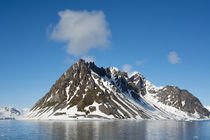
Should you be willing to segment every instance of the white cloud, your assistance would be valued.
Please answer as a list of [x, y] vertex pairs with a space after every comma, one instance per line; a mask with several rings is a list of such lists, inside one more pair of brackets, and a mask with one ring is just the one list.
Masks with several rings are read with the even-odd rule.
[[132, 65], [127, 64], [123, 65], [122, 70], [122, 71], [127, 72], [127, 73], [129, 77], [133, 75], [134, 74], [139, 73], [139, 72], [135, 70], [131, 70], [133, 69]]
[[136, 65], [141, 66], [147, 62], [147, 60], [145, 59], [141, 60], [136, 61]]
[[92, 56], [83, 56], [82, 59], [83, 59], [87, 62], [95, 62], [95, 58]]
[[56, 26], [53, 29], [51, 33], [51, 38], [52, 40], [56, 40], [67, 43], [67, 44], [66, 48], [68, 53], [77, 56], [86, 54], [90, 49], [95, 48], [104, 48], [108, 46], [109, 42], [109, 38], [111, 35], [111, 33], [108, 27], [108, 24], [102, 11], [94, 11], [90, 12], [86, 11], [80, 11], [64, 10], [66, 11], [61, 11], [57, 14], [60, 16], [60, 20]]
[[179, 58], [178, 54], [174, 51], [173, 51], [169, 53], [168, 56], [168, 60], [169, 60], [171, 64], [175, 64], [180, 62], [181, 59]]
[[125, 64], [124, 66], [123, 64], [122, 71], [127, 72], [128, 76], [130, 76], [135, 72], [137, 71], [132, 71], [132, 66], [128, 64]]
[[77, 61], [73, 58], [69, 58], [71, 57], [67, 56], [64, 61], [64, 63], [70, 65], [68, 64], [72, 64], [76, 62]]
[[128, 64], [124, 64], [126, 65], [123, 65], [122, 70], [128, 73], [131, 71], [132, 67], [132, 66]]

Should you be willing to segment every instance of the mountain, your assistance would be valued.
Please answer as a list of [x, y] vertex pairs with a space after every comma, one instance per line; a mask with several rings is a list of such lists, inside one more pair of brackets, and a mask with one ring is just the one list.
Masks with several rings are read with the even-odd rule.
[[12, 107], [0, 107], [0, 120], [11, 119], [15, 119], [19, 118], [23, 115], [29, 112], [29, 109], [25, 108], [26, 109], [19, 109]]
[[206, 106], [205, 108], [210, 111], [210, 106]]
[[210, 117], [210, 112], [205, 108], [203, 106], [199, 100], [186, 90], [183, 90], [173, 86], [157, 87], [147, 80], [144, 76], [137, 72], [133, 73], [130, 77], [126, 72], [123, 72], [114, 67], [102, 68], [97, 67], [92, 61], [88, 63], [81, 59], [70, 67], [55, 83], [47, 94], [37, 102], [26, 116], [25, 119], [60, 119], [64, 120], [75, 119], [158, 119], [156, 120], [165, 119], [181, 120], [192, 119], [206, 119]]

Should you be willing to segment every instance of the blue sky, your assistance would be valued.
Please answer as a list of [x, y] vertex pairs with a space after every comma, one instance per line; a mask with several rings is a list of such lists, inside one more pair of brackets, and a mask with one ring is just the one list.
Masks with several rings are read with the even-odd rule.
[[[210, 12], [210, 1], [206, 0], [176, 1], [150, 1], [116, 0], [96, 1], [92, 0], [86, 1], [76, 0], [78, 1], [62, 0], [51, 1], [6, 0], [1, 0], [0, 3], [0, 97], [0, 106], [32, 107], [36, 101], [46, 94], [54, 82], [76, 61], [80, 58], [86, 56], [93, 58], [98, 66], [114, 66], [123, 69], [129, 70], [129, 72], [138, 71], [144, 75], [149, 80], [157, 86], [166, 85], [175, 85], [188, 90], [201, 100], [204, 105], [210, 105]], [[110, 32], [110, 34], [102, 32], [102, 39], [105, 35], [105, 41], [107, 41], [106, 47], [100, 47], [100, 43], [93, 48], [89, 44], [88, 49], [80, 54], [67, 51], [66, 47], [70, 44], [72, 48], [71, 40], [75, 39], [74, 34], [70, 34], [67, 40], [61, 38], [59, 41], [58, 36], [53, 39], [52, 34], [58, 26], [61, 19], [58, 13], [68, 10], [82, 13], [86, 10], [88, 15], [93, 11], [97, 13], [102, 12], [99, 17], [103, 16], [102, 21], [106, 23], [104, 30]]]

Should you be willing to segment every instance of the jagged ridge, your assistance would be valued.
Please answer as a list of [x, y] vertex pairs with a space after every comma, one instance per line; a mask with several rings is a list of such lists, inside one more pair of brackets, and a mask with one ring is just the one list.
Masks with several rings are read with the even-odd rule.
[[[83, 119], [87, 118], [120, 119], [176, 119], [199, 118], [204, 118], [210, 115], [209, 111], [203, 107], [199, 100], [185, 90], [181, 90], [175, 87], [156, 88], [150, 83], [140, 74], [136, 73], [130, 77], [128, 77], [127, 73], [121, 71], [114, 67], [102, 68], [97, 67], [93, 62], [87, 63], [83, 60], [79, 60], [76, 64], [72, 65], [56, 82], [45, 96], [37, 102], [28, 115], [27, 118], [45, 119], [68, 119], [81, 118]], [[172, 112], [166, 108], [168, 106], [178, 112]], [[170, 96], [171, 100], [166, 100]], [[181, 104], [185, 102], [185, 105]]]

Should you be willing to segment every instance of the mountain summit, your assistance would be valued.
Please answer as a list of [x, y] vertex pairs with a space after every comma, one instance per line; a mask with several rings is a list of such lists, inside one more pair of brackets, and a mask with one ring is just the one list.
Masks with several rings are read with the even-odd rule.
[[76, 63], [74, 64], [57, 80], [48, 93], [35, 104], [26, 117], [28, 119], [63, 119], [67, 120], [72, 119], [158, 119], [173, 119], [177, 120], [194, 119], [206, 119], [210, 117], [210, 112], [205, 108], [203, 106], [199, 100], [186, 90], [182, 90], [177, 87], [171, 86], [161, 87], [157, 87], [144, 78], [145, 77], [139, 73], [135, 73], [130, 76], [125, 72], [123, 72], [114, 67], [102, 68], [97, 67], [92, 61], [88, 63], [81, 59]]

